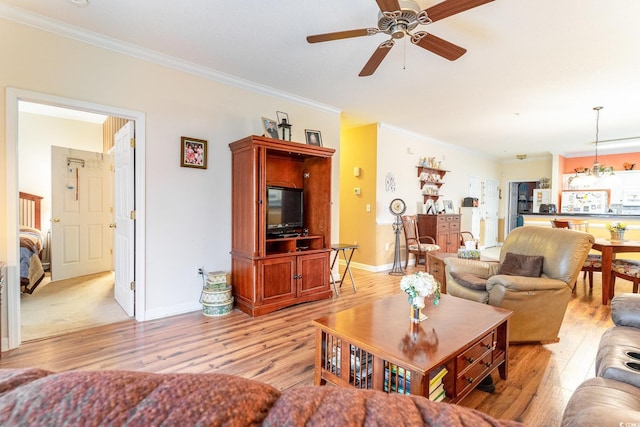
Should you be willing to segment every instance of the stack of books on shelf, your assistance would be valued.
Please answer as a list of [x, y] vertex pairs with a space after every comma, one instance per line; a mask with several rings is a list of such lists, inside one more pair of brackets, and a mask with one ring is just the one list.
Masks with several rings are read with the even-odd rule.
[[442, 366], [433, 370], [429, 374], [429, 400], [438, 402], [444, 400], [446, 396], [443, 379], [448, 372], [445, 366]]

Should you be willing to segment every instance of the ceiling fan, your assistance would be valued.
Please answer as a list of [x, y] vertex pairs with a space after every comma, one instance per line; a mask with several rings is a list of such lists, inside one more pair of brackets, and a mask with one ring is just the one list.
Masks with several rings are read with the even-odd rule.
[[411, 42], [429, 51], [452, 61], [457, 59], [465, 53], [466, 49], [423, 31], [410, 32], [420, 25], [426, 25], [492, 1], [494, 0], [446, 0], [440, 3], [422, 10], [415, 0], [376, 0], [380, 10], [377, 28], [367, 28], [335, 32], [308, 36], [306, 41], [313, 43], [365, 36], [369, 36], [381, 33], [387, 34], [392, 37], [380, 44], [358, 76], [369, 76], [373, 74], [395, 43], [395, 39], [402, 39], [405, 35], [410, 37]]

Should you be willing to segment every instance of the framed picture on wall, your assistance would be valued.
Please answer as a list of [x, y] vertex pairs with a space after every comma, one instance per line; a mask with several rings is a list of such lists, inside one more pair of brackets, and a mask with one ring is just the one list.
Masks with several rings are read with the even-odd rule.
[[322, 147], [321, 132], [317, 130], [312, 130], [306, 129], [305, 132], [306, 143], [310, 145], [318, 146]]
[[181, 167], [187, 167], [205, 169], [207, 168], [207, 141], [204, 140], [186, 137], [181, 137]]

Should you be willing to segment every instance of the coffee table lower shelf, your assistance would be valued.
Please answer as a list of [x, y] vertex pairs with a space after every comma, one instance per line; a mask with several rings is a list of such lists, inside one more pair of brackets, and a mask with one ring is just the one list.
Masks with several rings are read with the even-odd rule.
[[[390, 393], [419, 395], [456, 404], [467, 395], [488, 375], [498, 369], [501, 379], [507, 379], [508, 341], [508, 320], [512, 312], [444, 295], [440, 306], [432, 309], [426, 321], [416, 325], [409, 322], [406, 297], [391, 297], [381, 301], [366, 304], [313, 321], [316, 328], [316, 350], [314, 383], [319, 386], [328, 383], [340, 386], [377, 390]], [[393, 322], [394, 308], [407, 314], [400, 322]], [[368, 327], [357, 327], [358, 320], [371, 319]], [[382, 315], [387, 321], [375, 322]], [[460, 328], [465, 323], [470, 327]]]

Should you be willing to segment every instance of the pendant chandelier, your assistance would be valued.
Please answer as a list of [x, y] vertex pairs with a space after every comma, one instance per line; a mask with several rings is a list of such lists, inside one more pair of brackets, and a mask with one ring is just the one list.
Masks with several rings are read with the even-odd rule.
[[596, 111], [597, 116], [596, 119], [596, 126], [595, 153], [595, 157], [593, 167], [589, 173], [597, 177], [601, 176], [601, 169], [600, 165], [598, 161], [598, 149], [599, 127], [599, 120], [600, 110], [605, 108], [601, 106], [597, 106], [592, 109]]

